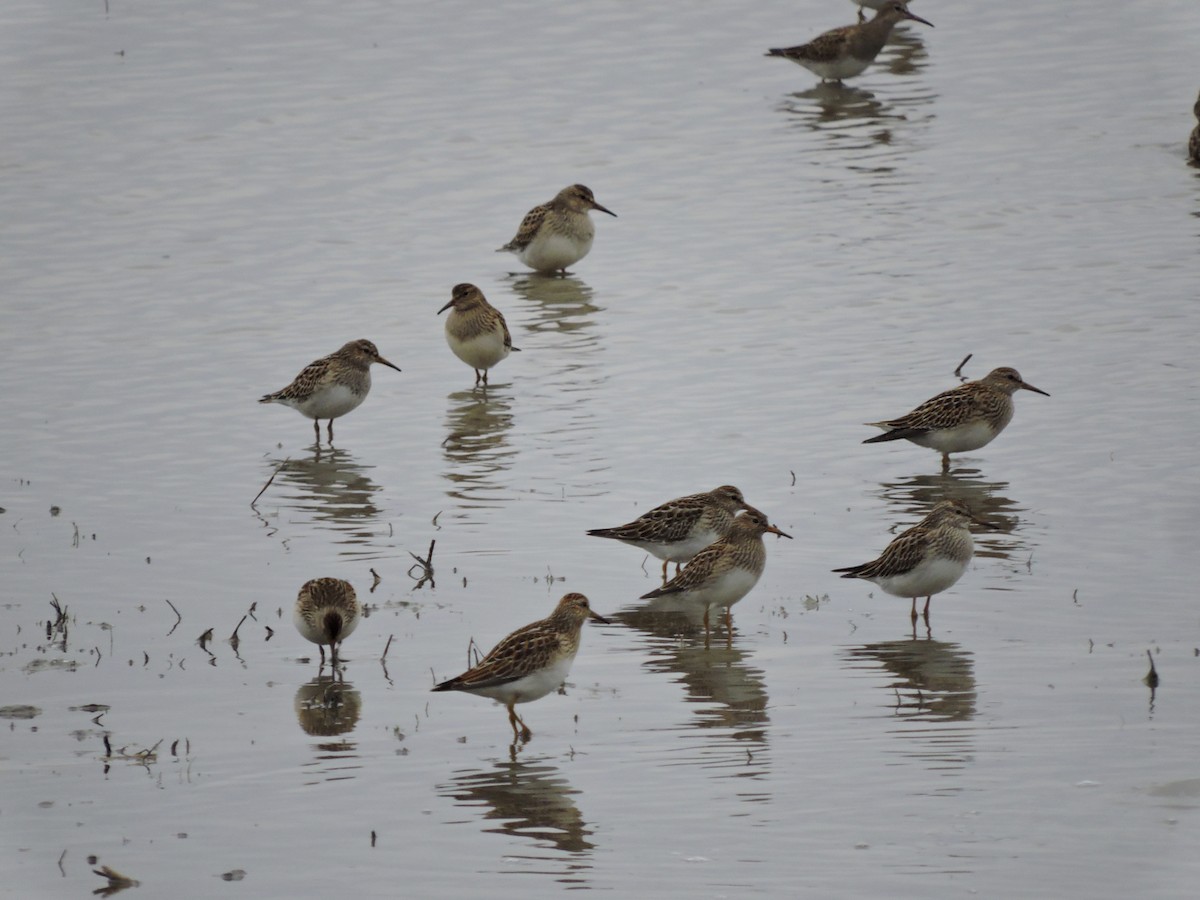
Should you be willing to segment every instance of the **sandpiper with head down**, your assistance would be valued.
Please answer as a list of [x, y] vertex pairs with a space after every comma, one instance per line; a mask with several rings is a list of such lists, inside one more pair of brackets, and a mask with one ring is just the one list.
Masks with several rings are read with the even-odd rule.
[[301, 587], [293, 611], [293, 621], [301, 636], [319, 646], [322, 666], [325, 660], [324, 646], [330, 646], [331, 665], [337, 666], [339, 649], [342, 641], [356, 629], [361, 617], [361, 605], [351, 584], [341, 579], [327, 577], [310, 580]]
[[591, 610], [588, 599], [580, 593], [569, 593], [561, 598], [550, 616], [514, 631], [497, 644], [484, 658], [461, 675], [437, 684], [432, 691], [457, 690], [493, 699], [506, 705], [515, 740], [528, 741], [533, 733], [515, 711], [515, 704], [535, 701], [563, 685], [579, 647], [582, 625], [589, 618], [608, 625], [608, 620]]
[[329, 441], [333, 440], [332, 421], [357, 408], [365, 399], [371, 387], [370, 364], [379, 363], [399, 371], [399, 368], [381, 356], [374, 343], [364, 338], [346, 344], [334, 353], [316, 360], [305, 367], [287, 387], [259, 398], [259, 403], [279, 403], [295, 409], [314, 421], [315, 440], [320, 441], [319, 419], [329, 419], [327, 428]]
[[966, 383], [935, 396], [899, 418], [866, 423], [884, 430], [884, 434], [867, 439], [862, 443], [877, 443], [904, 439], [921, 446], [937, 450], [943, 457], [943, 469], [949, 469], [949, 454], [978, 449], [990, 443], [1011, 421], [1014, 411], [1013, 393], [1022, 389], [1049, 396], [1046, 392], [1024, 381], [1015, 369], [1001, 366], [979, 380]]
[[594, 225], [588, 213], [594, 209], [616, 217], [615, 213], [596, 202], [592, 190], [582, 184], [574, 184], [563, 189], [550, 201], [535, 207], [526, 214], [512, 240], [496, 252], [513, 252], [523, 264], [538, 272], [567, 274], [566, 269], [587, 255], [591, 248], [594, 236]]
[[896, 23], [906, 19], [923, 23], [933, 28], [932, 23], [910, 12], [903, 0], [888, 0], [871, 20], [858, 24], [841, 27], [823, 33], [810, 42], [795, 47], [770, 49], [766, 55], [784, 58], [808, 69], [827, 81], [841, 81], [861, 74], [877, 57]]
[[513, 346], [512, 339], [503, 314], [489, 303], [480, 289], [473, 284], [462, 283], [453, 287], [450, 301], [438, 310], [438, 314], [451, 310], [445, 321], [445, 336], [452, 353], [475, 370], [475, 385], [488, 386], [488, 370], [509, 356], [510, 352], [520, 352], [520, 348]]
[[863, 564], [832, 570], [846, 578], [856, 578], [872, 581], [889, 594], [912, 598], [911, 619], [917, 619], [916, 602], [918, 597], [926, 597], [923, 614], [927, 622], [932, 595], [948, 589], [960, 579], [973, 555], [974, 545], [968, 525], [974, 520], [967, 504], [958, 498], [939, 501], [924, 519], [895, 538], [875, 560]]

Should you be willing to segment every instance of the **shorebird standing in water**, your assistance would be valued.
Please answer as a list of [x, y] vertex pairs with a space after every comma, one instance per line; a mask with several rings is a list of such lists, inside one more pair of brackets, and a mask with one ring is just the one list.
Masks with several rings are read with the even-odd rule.
[[881, 3], [880, 11], [870, 20], [859, 24], [841, 27], [823, 33], [809, 43], [792, 47], [770, 49], [766, 55], [784, 58], [806, 68], [826, 81], [841, 81], [861, 74], [876, 58], [886, 42], [895, 24], [905, 19], [919, 22], [933, 27], [932, 23], [910, 12], [903, 0], [889, 0]]
[[709, 624], [709, 610], [714, 607], [725, 608], [730, 640], [732, 635], [731, 607], [747, 595], [760, 579], [765, 568], [766, 553], [762, 538], [766, 532], [791, 539], [791, 535], [770, 524], [766, 515], [753, 507], [747, 507], [745, 511], [734, 518], [732, 527], [726, 536], [702, 550], [668, 583], [643, 595], [640, 599], [653, 599], [670, 596], [704, 609], [704, 623], [707, 635]]
[[878, 443], [904, 439], [923, 447], [935, 449], [943, 455], [943, 470], [949, 469], [949, 453], [966, 452], [981, 448], [991, 442], [1011, 421], [1014, 411], [1013, 393], [1022, 389], [1049, 396], [1046, 392], [1024, 381], [1015, 369], [1001, 366], [979, 380], [966, 383], [936, 395], [901, 417], [865, 424], [883, 429], [885, 433], [866, 440], [862, 443]]
[[665, 584], [668, 563], [675, 562], [677, 575], [680, 564], [688, 562], [701, 550], [727, 535], [732, 527], [735, 514], [747, 506], [741, 491], [732, 485], [723, 485], [711, 491], [677, 498], [655, 507], [633, 521], [621, 526], [588, 530], [587, 535], [618, 540], [647, 552], [663, 561], [662, 576]]
[[966, 503], [958, 498], [939, 501], [923, 520], [894, 539], [877, 559], [863, 564], [831, 570], [845, 578], [857, 578], [871, 581], [891, 595], [912, 598], [911, 619], [917, 620], [916, 602], [918, 597], [926, 597], [923, 615], [928, 623], [929, 607], [932, 595], [948, 589], [960, 579], [973, 556], [974, 546], [968, 526], [974, 520]]
[[472, 284], [462, 283], [453, 287], [451, 300], [438, 310], [439, 315], [447, 309], [451, 310], [445, 321], [445, 336], [452, 353], [475, 370], [475, 385], [488, 386], [488, 369], [508, 357], [511, 351], [521, 352], [519, 348], [513, 346], [512, 339], [503, 314], [489, 303], [479, 288]]
[[616, 217], [615, 213], [596, 202], [592, 190], [582, 184], [574, 184], [563, 189], [550, 201], [535, 207], [526, 214], [512, 240], [496, 252], [513, 252], [522, 263], [538, 272], [567, 274], [566, 269], [586, 256], [590, 251], [594, 236], [594, 225], [588, 213], [594, 209]]
[[307, 417], [313, 419], [316, 441], [320, 442], [319, 420], [328, 419], [328, 439], [333, 440], [332, 420], [357, 408], [365, 399], [371, 387], [370, 364], [379, 363], [399, 371], [399, 368], [381, 356], [374, 343], [364, 338], [347, 343], [334, 353], [316, 360], [305, 367], [287, 387], [261, 397], [259, 403], [277, 403], [291, 407]]
[[319, 646], [322, 666], [325, 661], [324, 646], [330, 646], [331, 665], [336, 667], [338, 662], [338, 651], [342, 641], [355, 630], [361, 618], [361, 605], [351, 584], [341, 579], [325, 577], [310, 580], [301, 587], [293, 611], [293, 621], [301, 636]]
[[494, 699], [506, 706], [515, 740], [528, 741], [533, 733], [516, 712], [514, 704], [535, 701], [563, 685], [579, 647], [582, 627], [589, 618], [608, 625], [608, 620], [591, 610], [588, 599], [580, 593], [569, 593], [561, 598], [551, 615], [511, 633], [499, 643], [478, 663], [462, 674], [437, 684], [432, 691], [457, 690]]

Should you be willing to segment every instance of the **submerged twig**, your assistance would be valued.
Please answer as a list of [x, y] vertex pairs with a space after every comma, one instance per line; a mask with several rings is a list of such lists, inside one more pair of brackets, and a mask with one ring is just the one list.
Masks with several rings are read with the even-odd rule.
[[289, 456], [275, 468], [271, 475], [250, 504], [250, 508], [255, 508], [257, 502], [262, 495], [269, 487], [278, 474], [287, 464], [290, 460]]
[[137, 880], [119, 873], [107, 865], [103, 865], [97, 869], [93, 869], [94, 873], [108, 880], [107, 886], [93, 891], [96, 896], [107, 897], [127, 888], [140, 886]]
[[182, 621], [182, 616], [172, 602], [168, 599], [164, 598], [166, 603], [168, 604], [177, 617], [177, 621], [172, 628], [166, 635], [170, 636]]
[[[436, 539], [432, 539], [429, 548], [426, 558], [422, 558], [409, 551], [411, 557], [416, 561], [407, 571], [408, 577], [418, 579], [414, 589], [420, 589], [428, 581], [431, 587], [436, 587], [434, 580], [434, 570], [432, 564], [432, 560]], [[416, 577], [412, 573], [416, 569], [420, 574]]]
[[394, 635], [390, 634], [385, 646], [384, 650], [380, 658], [382, 662], [382, 660], [386, 660], [387, 655], [394, 637]]
[[[479, 663], [481, 657], [479, 647], [472, 636], [469, 641], [467, 656], [467, 664], [466, 668], [469, 670]], [[472, 654], [475, 659], [472, 661]]]
[[965, 378], [962, 373], [963, 368], [972, 357], [974, 353], [969, 353], [959, 364], [954, 371], [954, 376], [961, 378]]
[[248, 616], [244, 614], [243, 616], [234, 630], [229, 639], [229, 642], [233, 647], [236, 650], [240, 642], [238, 632], [241, 626], [246, 620]]
[[1150, 667], [1148, 674], [1142, 679], [1146, 685], [1153, 689], [1159, 685], [1159, 676], [1156, 670], [1153, 658], [1151, 652], [1148, 648], [1146, 652]]

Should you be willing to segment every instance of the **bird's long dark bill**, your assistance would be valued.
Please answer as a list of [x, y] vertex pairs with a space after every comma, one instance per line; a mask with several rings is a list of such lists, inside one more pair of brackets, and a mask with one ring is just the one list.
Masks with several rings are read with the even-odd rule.
[[904, 15], [907, 18], [927, 25], [932, 28], [934, 24], [914, 14], [909, 11], [905, 10]]
[[616, 217], [618, 215], [605, 207], [593, 201], [593, 208], [597, 210], [605, 213], [611, 216]]
[[399, 367], [393, 364], [385, 359], [381, 357], [377, 357], [376, 361], [399, 372], [402, 371]]
[[590, 618], [603, 624], [611, 624], [611, 620], [604, 617], [594, 611], [589, 610], [589, 618]]
[[[453, 300], [452, 300], [446, 304], [436, 312], [439, 315], [447, 309], [451, 308], [453, 305]], [[501, 248], [499, 249], [503, 250], [506, 248]]]
[[783, 532], [775, 526], [771, 525], [766, 527], [765, 531], [775, 534], [781, 537], [784, 537], [789, 539], [793, 539], [791, 535]]
[[1027, 390], [1038, 393], [1045, 396], [1050, 396], [1048, 393], [1028, 383], [1022, 382], [1021, 387]]

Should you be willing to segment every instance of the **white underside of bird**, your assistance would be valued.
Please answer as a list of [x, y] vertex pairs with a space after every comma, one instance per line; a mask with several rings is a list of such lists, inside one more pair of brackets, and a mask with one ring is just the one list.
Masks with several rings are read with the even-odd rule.
[[[335, 608], [325, 607], [319, 609], [310, 621], [298, 608], [293, 611], [293, 621], [297, 630], [303, 638], [315, 644], [324, 645], [330, 645], [335, 642], [339, 643], [355, 631], [361, 617], [357, 615], [349, 616]], [[326, 630], [326, 617], [331, 611], [340, 617], [340, 627], [336, 638]]]
[[838, 81], [857, 76], [867, 69], [874, 60], [862, 60], [848, 55], [837, 60], [826, 62], [811, 61], [799, 59], [794, 60], [823, 79]]
[[889, 594], [906, 598], [927, 597], [945, 590], [955, 584], [967, 569], [967, 560], [959, 561], [944, 558], [925, 559], [908, 572], [900, 575], [883, 576], [869, 579]]
[[[933, 430], [924, 434], [910, 436], [905, 439], [922, 447], [934, 449], [942, 453], [952, 453], [972, 451], [980, 448], [991, 442], [1000, 433], [987, 422], [971, 422], [953, 428]], [[884, 426], [876, 426], [886, 431], [893, 430]]]
[[723, 535], [711, 530], [706, 530], [683, 541], [671, 543], [664, 543], [623, 539], [623, 542], [636, 547], [648, 553], [661, 560], [680, 564], [688, 562], [706, 547], [720, 539]]
[[707, 607], [729, 607], [739, 601], [752, 590], [762, 574], [738, 567], [714, 578], [704, 585], [685, 591], [679, 592], [675, 595], [688, 602]]
[[[367, 390], [357, 394], [347, 386], [337, 384], [323, 387], [310, 396], [302, 400], [288, 399], [277, 399], [273, 401], [296, 409], [310, 419], [333, 419], [344, 415], [360, 406], [367, 396]], [[366, 386], [369, 391], [370, 383], [368, 378]]]
[[511, 348], [505, 344], [503, 335], [499, 330], [476, 335], [466, 340], [455, 337], [450, 330], [450, 319], [446, 324], [447, 343], [455, 356], [468, 365], [478, 370], [487, 370], [509, 356]]
[[511, 703], [524, 703], [534, 701], [556, 690], [564, 683], [573, 662], [574, 654], [567, 656], [563, 656], [546, 666], [512, 681], [487, 687], [470, 687], [469, 692], [495, 700], [507, 705]]
[[589, 235], [585, 237], [551, 233], [538, 235], [524, 248], [517, 252], [518, 258], [527, 266], [538, 271], [553, 271], [566, 268], [584, 258], [590, 250], [593, 242], [593, 236]]

